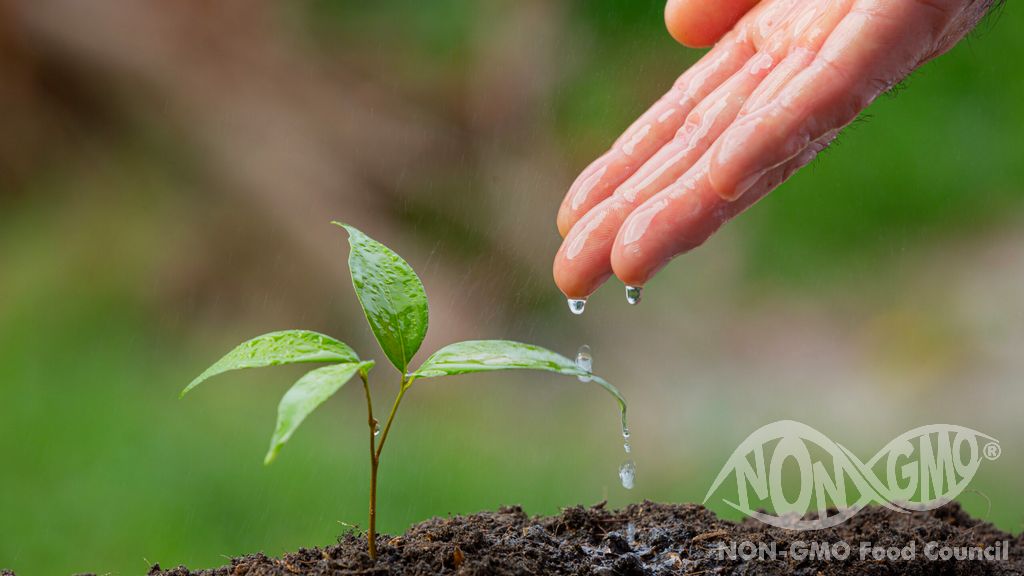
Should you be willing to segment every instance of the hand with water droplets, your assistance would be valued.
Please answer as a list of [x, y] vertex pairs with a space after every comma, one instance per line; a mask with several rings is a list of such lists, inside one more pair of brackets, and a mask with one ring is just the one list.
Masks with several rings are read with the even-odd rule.
[[554, 260], [556, 285], [570, 298], [585, 298], [614, 273], [628, 286], [641, 287], [672, 258], [698, 246], [726, 222], [761, 198], [814, 158], [848, 124], [877, 97], [922, 64], [950, 49], [982, 18], [993, 0], [761, 0], [668, 0], [665, 19], [673, 36], [685, 45], [700, 46], [715, 43], [715, 47], [691, 68], [600, 157], [581, 173], [563, 201], [556, 223], [564, 241]]

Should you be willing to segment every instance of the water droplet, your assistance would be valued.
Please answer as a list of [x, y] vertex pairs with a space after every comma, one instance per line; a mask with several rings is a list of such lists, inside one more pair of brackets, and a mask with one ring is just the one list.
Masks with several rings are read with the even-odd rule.
[[[623, 482], [623, 486], [628, 489], [632, 489], [635, 476], [635, 464], [631, 459], [620, 467], [620, 477]], [[623, 446], [624, 451], [627, 455], [631, 453], [631, 443], [630, 441], [631, 433], [624, 416], [622, 422], [622, 437], [624, 441]], [[628, 473], [628, 486], [627, 483], [627, 477], [623, 475]]]
[[628, 460], [619, 467], [619, 475], [622, 485], [626, 489], [633, 489], [635, 480], [635, 464], [632, 460]]
[[381, 432], [381, 427], [379, 423], [379, 422], [375, 424], [374, 435], [375, 437], [379, 435]]
[[631, 305], [634, 305], [640, 302], [642, 293], [642, 287], [638, 286], [631, 286], [627, 285], [625, 288], [627, 302]]
[[593, 359], [590, 347], [584, 343], [578, 350], [575, 361], [577, 368], [587, 373], [588, 375], [581, 375], [577, 378], [582, 382], [588, 382], [592, 379], [589, 375], [592, 373]]
[[586, 299], [574, 299], [570, 298], [567, 300], [570, 311], [576, 315], [581, 315], [584, 311], [586, 303]]

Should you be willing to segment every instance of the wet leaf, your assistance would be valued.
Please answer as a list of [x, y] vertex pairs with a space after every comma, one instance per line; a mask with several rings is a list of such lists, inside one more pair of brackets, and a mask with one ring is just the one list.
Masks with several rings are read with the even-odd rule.
[[539, 346], [504, 340], [480, 340], [455, 343], [444, 347], [429, 357], [412, 376], [416, 378], [428, 378], [451, 375], [514, 369], [542, 370], [561, 374], [588, 378], [608, 391], [618, 401], [621, 411], [625, 412], [625, 401], [618, 389], [603, 379], [576, 366], [575, 362], [559, 354]]
[[350, 245], [349, 266], [355, 291], [372, 330], [384, 353], [395, 367], [404, 374], [411, 359], [420, 347], [428, 326], [428, 302], [422, 283], [411, 267], [398, 255], [382, 244], [370, 238], [354, 227], [334, 222], [348, 231]]
[[359, 358], [349, 346], [329, 336], [315, 332], [302, 330], [288, 330], [265, 334], [242, 343], [210, 367], [195, 379], [181, 392], [182, 396], [210, 377], [232, 370], [300, 363], [323, 362], [359, 362]]
[[360, 370], [369, 370], [375, 364], [371, 361], [339, 364], [319, 368], [308, 373], [298, 380], [283, 397], [279, 405], [277, 422], [270, 446], [263, 463], [269, 464], [275, 459], [280, 449], [290, 438], [294, 432], [308, 415], [336, 392]]

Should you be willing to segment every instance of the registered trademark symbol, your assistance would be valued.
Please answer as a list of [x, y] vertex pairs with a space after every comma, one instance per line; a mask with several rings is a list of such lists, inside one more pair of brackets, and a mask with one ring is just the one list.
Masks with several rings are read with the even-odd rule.
[[1001, 454], [1001, 448], [999, 444], [995, 442], [988, 442], [983, 448], [983, 453], [986, 458], [990, 460], [994, 460], [998, 458]]

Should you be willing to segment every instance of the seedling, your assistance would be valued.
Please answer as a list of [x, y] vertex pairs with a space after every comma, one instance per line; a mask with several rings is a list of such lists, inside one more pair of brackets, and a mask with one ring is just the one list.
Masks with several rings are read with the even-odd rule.
[[182, 396], [210, 377], [232, 370], [301, 363], [330, 363], [305, 374], [285, 393], [279, 405], [276, 425], [264, 463], [269, 465], [306, 417], [356, 375], [360, 377], [365, 393], [369, 431], [370, 477], [368, 543], [370, 556], [376, 559], [376, 490], [380, 457], [402, 399], [415, 381], [450, 375], [511, 369], [534, 369], [574, 376], [582, 380], [596, 382], [617, 400], [625, 431], [626, 404], [618, 390], [611, 384], [565, 357], [541, 347], [505, 340], [464, 341], [448, 345], [433, 354], [414, 371], [409, 372], [409, 362], [420, 347], [428, 326], [428, 303], [422, 283], [411, 267], [393, 251], [353, 227], [334, 222], [348, 231], [350, 244], [349, 267], [355, 291], [372, 331], [384, 354], [401, 375], [399, 389], [382, 429], [375, 417], [368, 375], [376, 363], [372, 360], [363, 360], [347, 345], [329, 336], [312, 331], [294, 330], [275, 332], [256, 337], [238, 346], [202, 373], [181, 392]]

